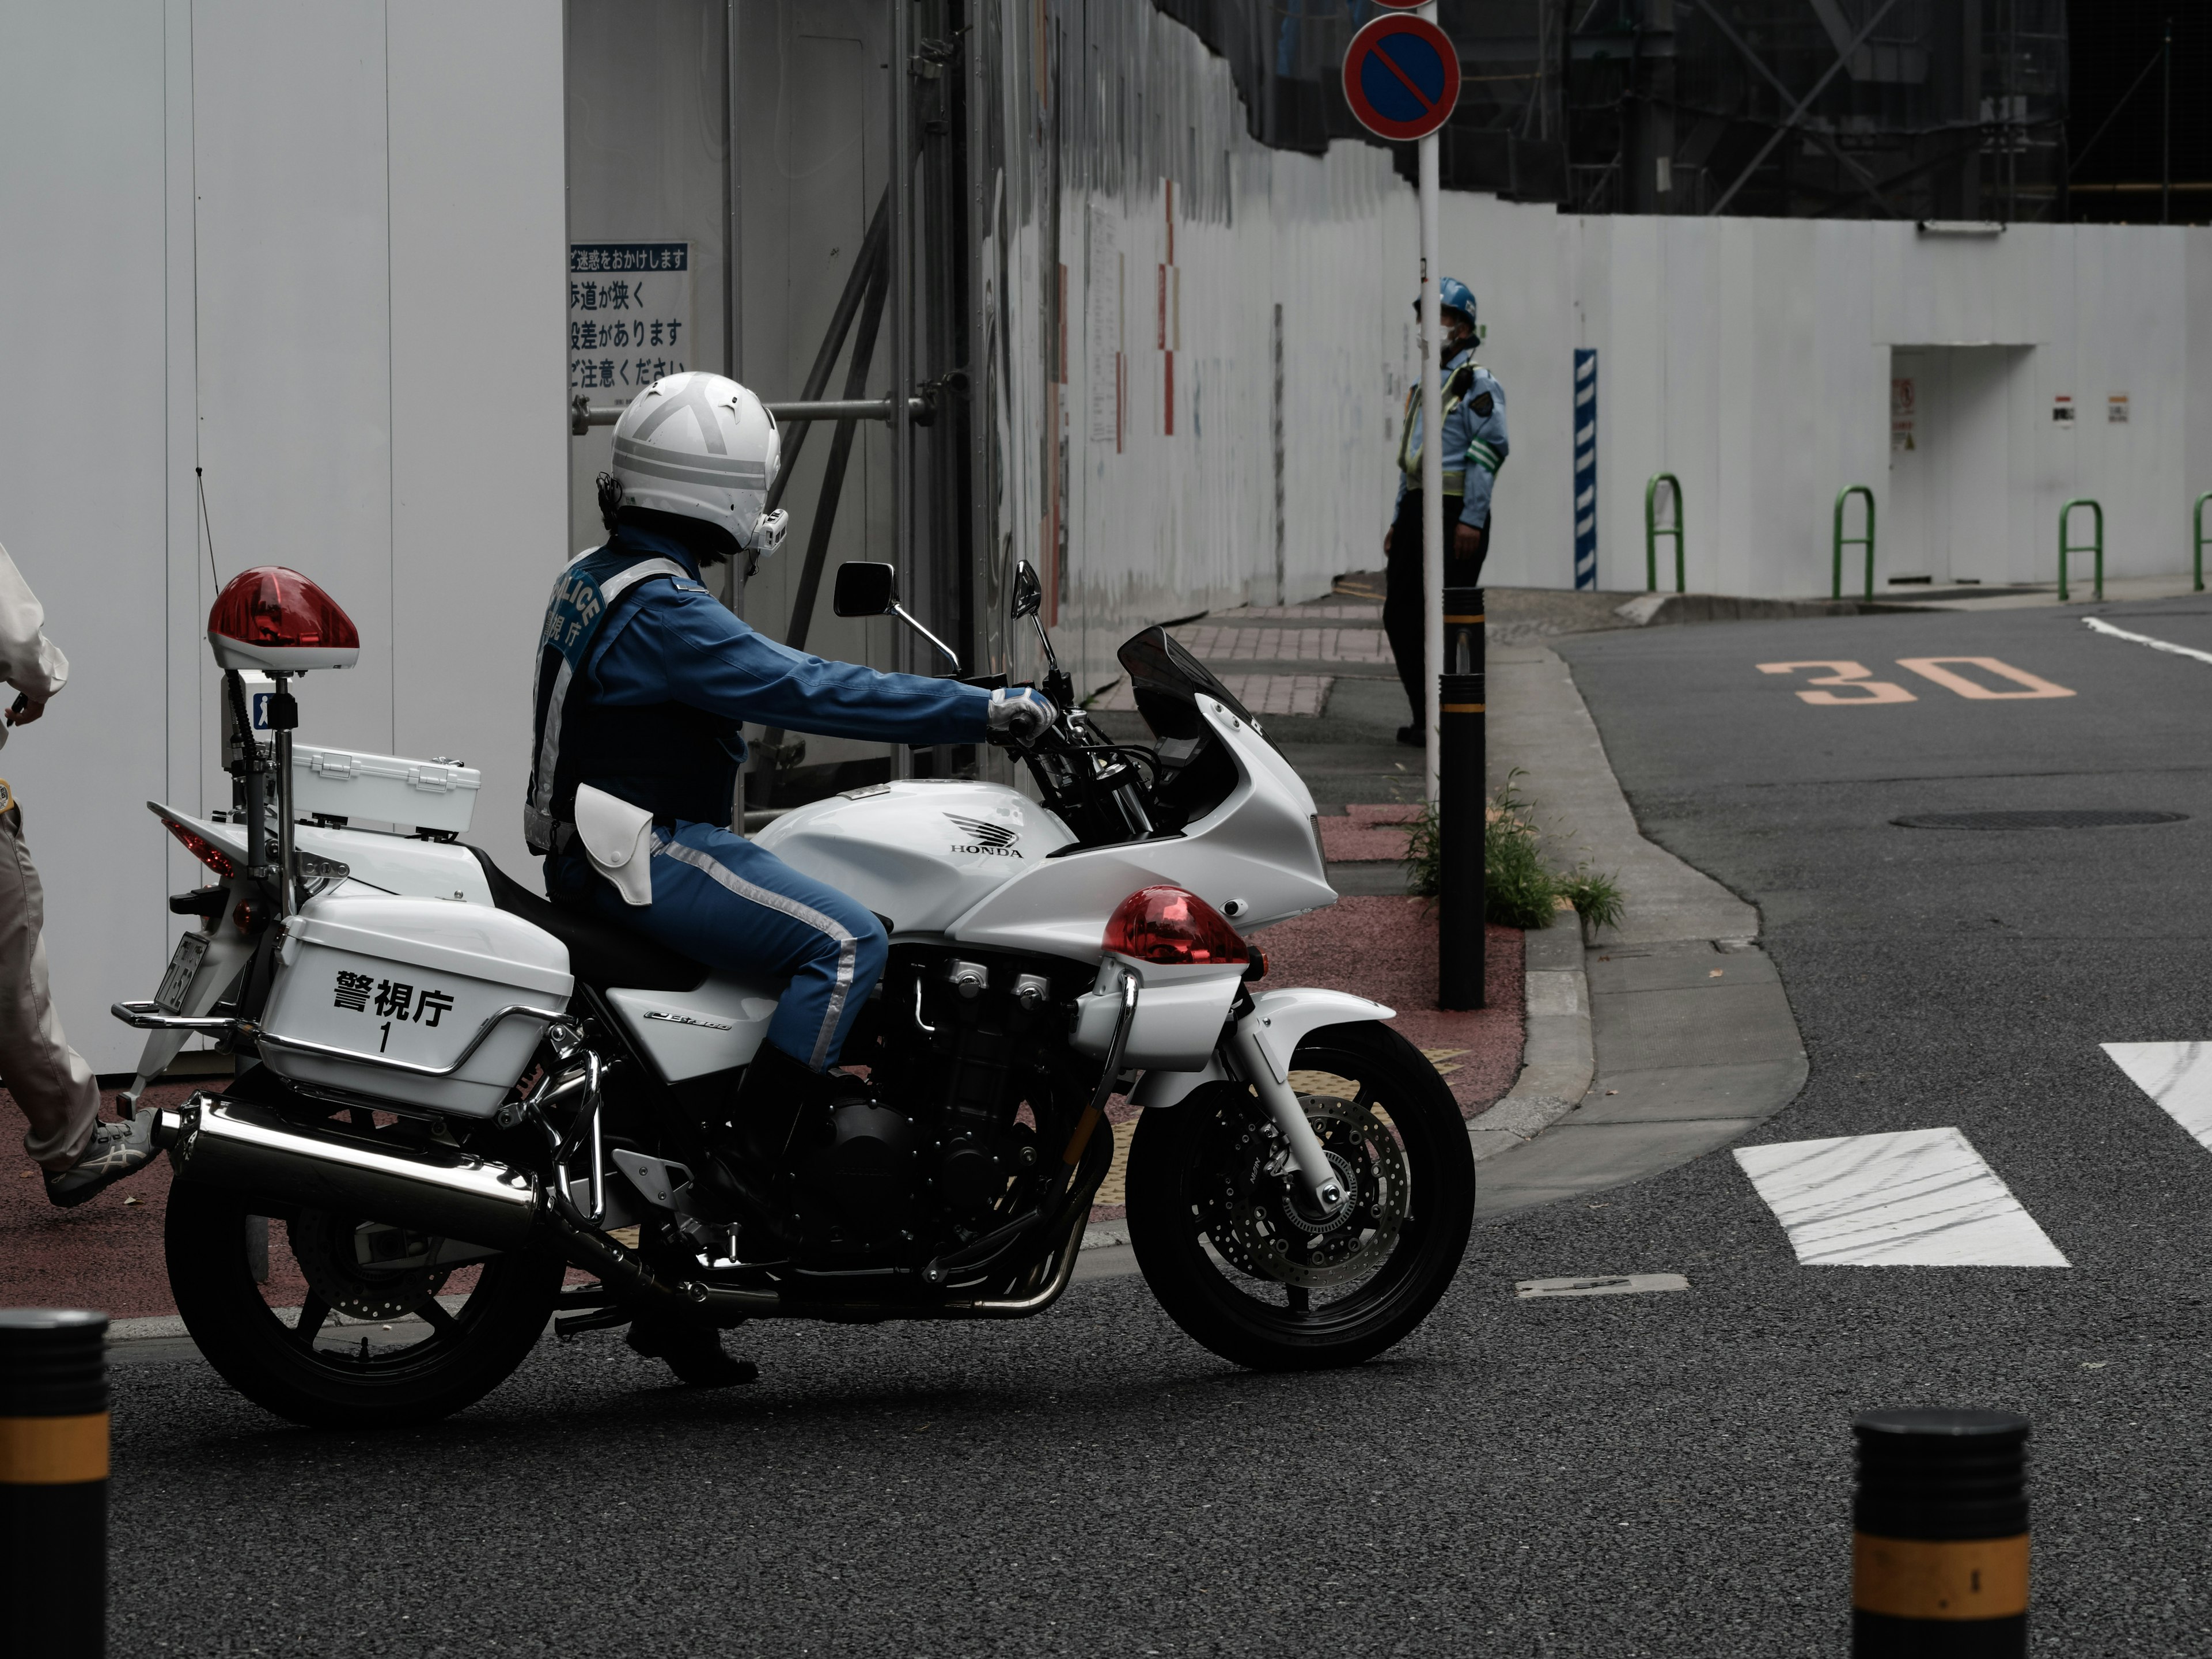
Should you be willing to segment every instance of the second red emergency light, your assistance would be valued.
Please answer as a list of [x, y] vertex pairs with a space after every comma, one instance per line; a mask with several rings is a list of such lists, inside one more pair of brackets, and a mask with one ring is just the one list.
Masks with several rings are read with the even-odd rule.
[[244, 571], [225, 586], [209, 615], [208, 638], [217, 665], [224, 670], [253, 670], [274, 674], [350, 667], [358, 659], [360, 643], [357, 629], [345, 612], [313, 581], [289, 568], [265, 565]]

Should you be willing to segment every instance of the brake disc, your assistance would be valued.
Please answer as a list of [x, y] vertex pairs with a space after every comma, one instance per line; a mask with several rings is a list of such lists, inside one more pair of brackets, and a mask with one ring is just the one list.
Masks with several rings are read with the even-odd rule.
[[[391, 1265], [365, 1267], [359, 1260], [358, 1221], [354, 1218], [323, 1211], [305, 1210], [286, 1224], [291, 1249], [311, 1289], [335, 1310], [356, 1318], [386, 1322], [413, 1313], [429, 1301], [449, 1274], [444, 1269], [405, 1265], [404, 1257]], [[409, 1245], [421, 1246], [408, 1252], [427, 1261], [434, 1252], [434, 1240], [416, 1235], [400, 1235]], [[378, 1229], [380, 1235], [397, 1230]]]
[[1280, 1132], [1272, 1121], [1255, 1114], [1231, 1127], [1228, 1146], [1209, 1177], [1199, 1206], [1202, 1228], [1226, 1262], [1248, 1275], [1305, 1288], [1328, 1287], [1359, 1278], [1382, 1263], [1395, 1245], [1406, 1213], [1407, 1180], [1403, 1149], [1387, 1125], [1366, 1105], [1334, 1097], [1302, 1093], [1297, 1096], [1346, 1194], [1342, 1203], [1325, 1213], [1316, 1205], [1299, 1176]]

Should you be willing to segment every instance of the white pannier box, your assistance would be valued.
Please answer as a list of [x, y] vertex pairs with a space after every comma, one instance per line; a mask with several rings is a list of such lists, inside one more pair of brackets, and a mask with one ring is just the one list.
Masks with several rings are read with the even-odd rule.
[[565, 1012], [574, 986], [565, 944], [517, 916], [485, 906], [430, 899], [326, 894], [312, 900], [289, 923], [279, 957], [283, 964], [264, 1012], [259, 1046], [263, 1063], [288, 1081], [337, 1088], [407, 1106], [476, 1117], [492, 1116], [529, 1062], [549, 1018]]
[[292, 767], [295, 815], [323, 814], [397, 824], [457, 835], [467, 832], [481, 782], [481, 771], [446, 762], [418, 760], [347, 750], [295, 739]]

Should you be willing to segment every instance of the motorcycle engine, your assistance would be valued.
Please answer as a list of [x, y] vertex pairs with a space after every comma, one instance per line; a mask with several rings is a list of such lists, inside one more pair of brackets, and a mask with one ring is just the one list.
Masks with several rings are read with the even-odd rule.
[[1059, 1050], [1057, 1007], [1089, 980], [1070, 964], [991, 953], [902, 947], [896, 951], [866, 1018], [847, 1048], [850, 1062], [870, 1066], [874, 1103], [839, 1107], [811, 1133], [811, 1145], [793, 1159], [815, 1224], [808, 1233], [829, 1255], [874, 1255], [903, 1237], [924, 1255], [987, 1230], [1013, 1211], [1016, 1184], [1039, 1169], [1038, 1118], [1057, 1124], [1052, 1103], [1050, 1057]]

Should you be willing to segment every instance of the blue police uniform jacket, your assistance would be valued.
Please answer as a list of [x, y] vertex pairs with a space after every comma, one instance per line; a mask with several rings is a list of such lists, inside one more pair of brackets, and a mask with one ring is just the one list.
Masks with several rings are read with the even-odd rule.
[[739, 732], [744, 720], [822, 735], [892, 743], [969, 743], [988, 737], [989, 692], [956, 681], [892, 673], [818, 658], [773, 641], [748, 626], [706, 590], [693, 556], [679, 541], [627, 524], [605, 546], [578, 556], [556, 580], [543, 626], [533, 703], [534, 739], [525, 829], [533, 852], [562, 851], [578, 785], [586, 781], [667, 820], [732, 825], [746, 746]]
[[[1471, 343], [1442, 365], [1443, 441], [1440, 454], [1443, 496], [1461, 499], [1457, 521], [1480, 528], [1489, 521], [1496, 473], [1509, 453], [1504, 389], [1488, 370], [1474, 361]], [[1401, 478], [1398, 501], [1420, 488], [1421, 400], [1418, 384], [1409, 390], [1400, 453]]]

